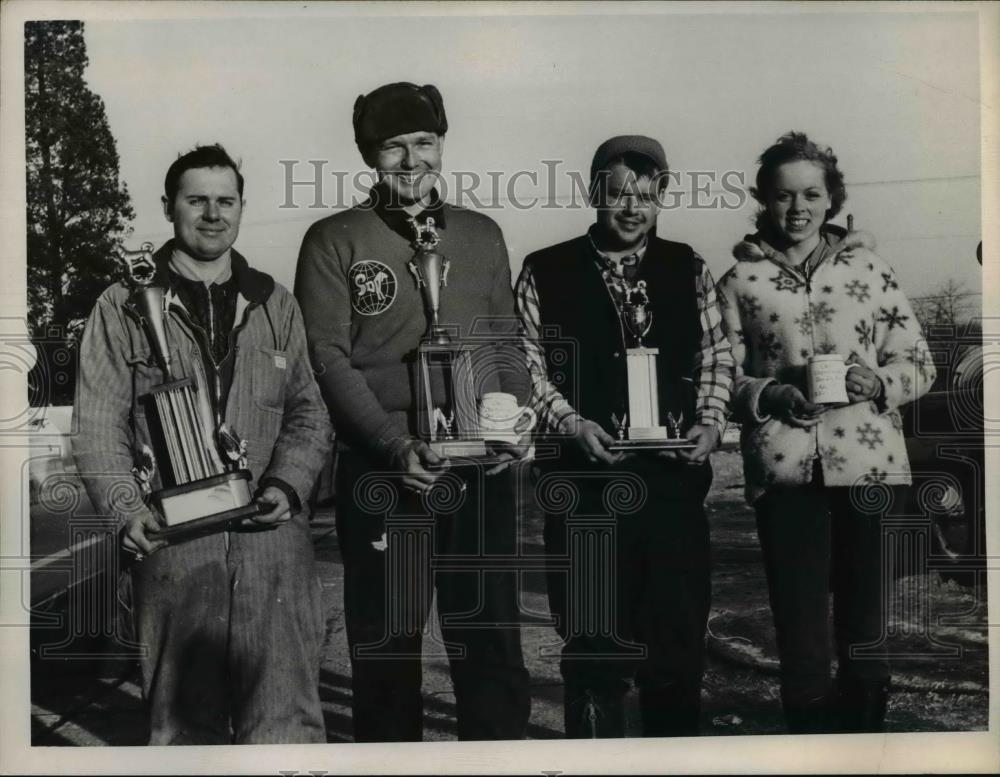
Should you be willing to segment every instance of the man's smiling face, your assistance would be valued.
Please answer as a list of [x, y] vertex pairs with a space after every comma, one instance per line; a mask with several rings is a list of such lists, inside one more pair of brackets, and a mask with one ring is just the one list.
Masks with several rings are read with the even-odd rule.
[[239, 193], [236, 172], [228, 167], [190, 168], [180, 176], [177, 194], [171, 203], [164, 198], [164, 211], [167, 219], [174, 224], [175, 246], [198, 261], [212, 261], [226, 252], [237, 239], [242, 215], [243, 201]]
[[441, 168], [443, 137], [433, 132], [418, 131], [398, 135], [378, 143], [373, 150], [371, 161], [377, 172], [379, 182], [387, 186], [392, 204], [405, 207], [423, 203], [430, 195], [436, 183]]
[[602, 195], [597, 202], [597, 223], [610, 248], [621, 250], [637, 247], [656, 223], [659, 210], [657, 181], [647, 176], [639, 176], [623, 163], [619, 162], [610, 166], [604, 179]]

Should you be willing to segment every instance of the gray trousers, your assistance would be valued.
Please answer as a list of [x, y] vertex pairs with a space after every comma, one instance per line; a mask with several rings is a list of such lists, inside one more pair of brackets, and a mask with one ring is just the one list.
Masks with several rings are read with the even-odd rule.
[[311, 743], [327, 741], [318, 692], [320, 653], [324, 630], [320, 585], [315, 570], [307, 513], [300, 513], [273, 531], [218, 533], [159, 550], [132, 567], [132, 591], [135, 637], [146, 654], [140, 659], [144, 696], [150, 706], [150, 744]]

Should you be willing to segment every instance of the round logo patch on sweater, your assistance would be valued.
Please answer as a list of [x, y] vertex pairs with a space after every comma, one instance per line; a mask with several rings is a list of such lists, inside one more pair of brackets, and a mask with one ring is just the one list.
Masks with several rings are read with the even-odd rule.
[[351, 296], [353, 309], [360, 315], [371, 316], [384, 312], [392, 305], [396, 297], [397, 285], [396, 276], [390, 268], [381, 262], [373, 260], [366, 260], [353, 265], [350, 269]]

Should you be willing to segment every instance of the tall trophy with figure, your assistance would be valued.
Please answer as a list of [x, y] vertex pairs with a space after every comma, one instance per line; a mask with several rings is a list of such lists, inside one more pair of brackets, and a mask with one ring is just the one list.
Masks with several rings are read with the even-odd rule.
[[643, 338], [647, 336], [653, 324], [653, 317], [646, 280], [640, 280], [624, 289], [621, 313], [623, 326], [634, 339], [635, 346], [626, 348], [628, 398], [628, 410], [621, 418], [612, 413], [612, 422], [616, 429], [618, 439], [609, 449], [626, 451], [675, 449], [694, 447], [682, 434], [683, 413], [676, 417], [668, 411], [665, 425], [661, 425], [660, 412], [660, 393], [657, 375], [658, 348], [644, 346]]
[[[143, 445], [141, 459], [132, 471], [145, 494], [158, 509], [165, 526], [156, 536], [176, 540], [224, 529], [229, 524], [260, 513], [250, 490], [251, 474], [247, 468], [246, 445], [212, 410], [206, 386], [200, 386], [193, 376], [175, 375], [167, 333], [166, 314], [169, 296], [165, 288], [155, 283], [155, 266], [152, 258], [153, 244], [146, 242], [136, 251], [123, 251], [121, 256], [131, 294], [128, 306], [142, 321], [153, 353], [163, 373], [164, 382], [139, 399], [145, 405], [153, 449]], [[153, 492], [151, 485], [157, 473], [162, 487]]]
[[[417, 349], [417, 387], [418, 431], [438, 456], [486, 458], [488, 451], [480, 429], [478, 405], [472, 366], [472, 346], [456, 342], [439, 320], [441, 292], [447, 285], [450, 262], [436, 249], [440, 241], [433, 218], [429, 216], [423, 224], [411, 219], [415, 234], [415, 253], [408, 266], [421, 292], [428, 317], [428, 328]], [[433, 390], [435, 374], [441, 377], [445, 396], [435, 398]]]

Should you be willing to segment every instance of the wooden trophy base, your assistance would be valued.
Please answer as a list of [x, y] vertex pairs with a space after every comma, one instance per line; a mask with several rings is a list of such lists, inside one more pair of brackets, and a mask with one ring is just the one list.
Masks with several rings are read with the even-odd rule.
[[175, 542], [181, 541], [227, 529], [231, 524], [260, 513], [260, 508], [253, 500], [249, 484], [252, 475], [246, 470], [213, 476], [174, 487], [163, 489], [153, 494], [154, 502], [164, 519], [166, 526], [156, 534], [157, 538], [163, 538]]
[[617, 440], [612, 444], [608, 446], [608, 450], [614, 452], [629, 452], [675, 450], [687, 450], [696, 448], [696, 444], [686, 439], [635, 439]]
[[459, 440], [438, 440], [428, 443], [431, 450], [439, 456], [448, 458], [455, 457], [474, 457], [478, 458], [486, 456], [488, 452], [484, 440]]
[[436, 440], [428, 443], [431, 450], [440, 457], [449, 459], [453, 466], [474, 466], [489, 467], [501, 462], [501, 456], [489, 450], [484, 440]]
[[631, 427], [627, 429], [628, 439], [617, 440], [607, 448], [615, 452], [628, 452], [695, 449], [696, 444], [684, 438], [669, 438], [666, 427]]

